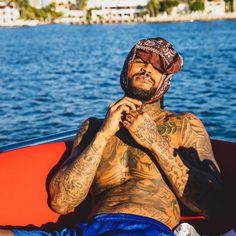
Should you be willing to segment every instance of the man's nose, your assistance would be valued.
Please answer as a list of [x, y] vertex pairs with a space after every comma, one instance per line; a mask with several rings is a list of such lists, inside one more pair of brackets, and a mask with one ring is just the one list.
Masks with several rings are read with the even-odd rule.
[[149, 63], [145, 64], [141, 69], [141, 71], [145, 73], [146, 74], [151, 73], [152, 69], [152, 65]]

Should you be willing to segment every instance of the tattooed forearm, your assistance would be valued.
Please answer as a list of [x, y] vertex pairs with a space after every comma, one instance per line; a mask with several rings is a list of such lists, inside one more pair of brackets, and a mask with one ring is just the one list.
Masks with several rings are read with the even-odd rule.
[[89, 190], [95, 175], [96, 171], [101, 159], [104, 148], [107, 142], [107, 140], [100, 131], [98, 132], [95, 138], [87, 148], [78, 156], [72, 157], [73, 161], [67, 165], [63, 166], [59, 171], [53, 178], [50, 184], [51, 205], [53, 209], [61, 214], [65, 214], [71, 210], [82, 202], [86, 196]]

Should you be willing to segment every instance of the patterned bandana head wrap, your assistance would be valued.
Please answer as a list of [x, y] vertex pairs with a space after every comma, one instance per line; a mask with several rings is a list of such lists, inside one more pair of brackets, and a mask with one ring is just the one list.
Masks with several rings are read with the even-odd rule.
[[120, 75], [120, 81], [122, 89], [125, 91], [128, 89], [128, 72], [131, 67], [133, 60], [137, 57], [142, 59], [145, 63], [149, 63], [159, 71], [162, 75], [161, 84], [158, 88], [155, 94], [148, 103], [150, 103], [159, 100], [167, 91], [170, 85], [170, 81], [173, 74], [180, 71], [183, 64], [183, 60], [181, 56], [176, 52], [172, 45], [162, 38], [152, 38], [146, 39], [140, 41], [132, 48], [127, 57], [124, 63], [123, 68]]

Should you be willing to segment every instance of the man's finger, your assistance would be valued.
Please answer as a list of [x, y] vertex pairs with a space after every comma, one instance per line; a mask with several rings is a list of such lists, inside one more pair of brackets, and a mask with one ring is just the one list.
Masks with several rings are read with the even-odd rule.
[[123, 120], [125, 121], [122, 121], [122, 124], [125, 125], [123, 126], [127, 128], [131, 125], [130, 124], [127, 120]]
[[109, 108], [114, 111], [115, 110], [121, 105], [125, 105], [130, 107], [131, 110], [135, 110], [137, 109], [135, 104], [134, 103], [130, 101], [125, 99], [122, 99], [120, 100], [114, 104], [114, 105]]
[[139, 114], [138, 110], [132, 110], [128, 113], [131, 115], [136, 118], [140, 113]]
[[130, 111], [130, 107], [126, 105], [122, 104], [121, 106], [120, 104], [114, 112], [118, 112], [120, 114], [125, 113], [129, 113]]
[[125, 120], [126, 120], [132, 123], [134, 120], [136, 118], [129, 113], [125, 116]]

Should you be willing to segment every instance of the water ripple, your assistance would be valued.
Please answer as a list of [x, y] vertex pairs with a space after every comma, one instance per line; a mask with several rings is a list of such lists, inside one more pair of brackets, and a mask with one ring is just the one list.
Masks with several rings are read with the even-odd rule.
[[236, 46], [236, 26], [235, 21], [216, 21], [212, 22], [190, 22], [147, 24], [101, 25], [49, 25], [44, 27], [0, 29], [0, 90], [1, 94], [0, 99], [1, 130], [0, 145], [8, 144], [59, 132], [78, 128], [83, 120], [90, 116], [104, 117], [108, 104], [120, 98], [123, 93], [119, 84], [119, 74], [126, 56], [133, 44], [142, 38], [161, 36], [171, 41], [183, 56], [185, 62], [182, 72], [174, 76], [171, 87], [165, 99], [166, 108], [176, 112], [191, 111], [199, 116], [204, 123], [211, 137], [220, 139], [236, 141]]

